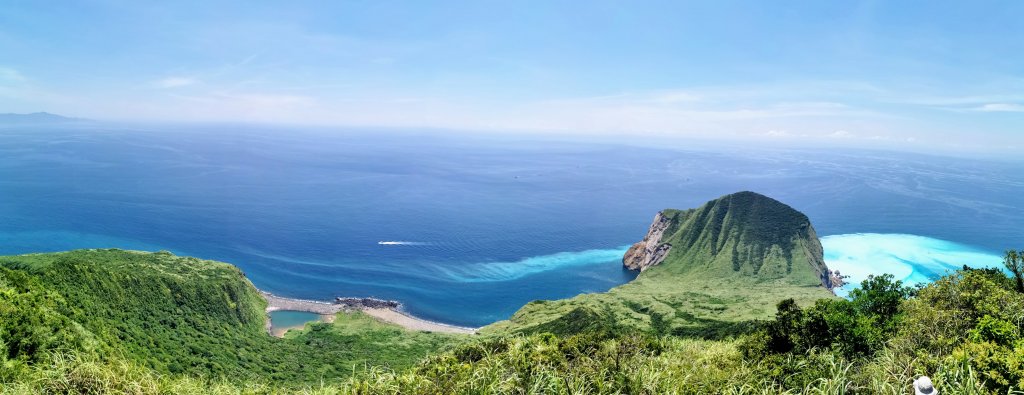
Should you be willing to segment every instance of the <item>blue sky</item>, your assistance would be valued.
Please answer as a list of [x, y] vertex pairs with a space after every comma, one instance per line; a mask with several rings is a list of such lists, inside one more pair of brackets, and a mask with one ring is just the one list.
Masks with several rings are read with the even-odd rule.
[[94, 119], [137, 121], [215, 121], [353, 126], [418, 127], [487, 131], [756, 140], [965, 151], [1019, 150], [1024, 144], [1024, 21], [1024, 2], [948, 1], [701, 1], [487, 1], [161, 2], [113, 1], [46, 2], [14, 0], [0, 5], [0, 113], [45, 111]]

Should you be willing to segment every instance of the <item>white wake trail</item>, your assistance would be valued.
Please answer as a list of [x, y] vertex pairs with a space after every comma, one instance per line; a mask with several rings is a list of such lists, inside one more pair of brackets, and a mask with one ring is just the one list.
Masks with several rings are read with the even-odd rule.
[[378, 241], [378, 245], [395, 245], [418, 246], [422, 246], [428, 245], [432, 244], [427, 242], [409, 241]]

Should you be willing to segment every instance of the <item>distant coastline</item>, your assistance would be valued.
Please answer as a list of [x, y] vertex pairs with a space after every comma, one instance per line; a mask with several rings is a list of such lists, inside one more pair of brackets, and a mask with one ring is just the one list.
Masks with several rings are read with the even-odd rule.
[[[266, 310], [267, 314], [274, 311], [300, 311], [320, 314], [327, 323], [333, 321], [333, 316], [338, 313], [351, 313], [355, 311], [360, 311], [383, 322], [394, 324], [410, 330], [464, 334], [475, 334], [479, 328], [462, 327], [440, 323], [422, 319], [399, 310], [400, 303], [370, 298], [339, 298], [337, 303], [322, 301], [288, 298], [279, 296], [260, 290], [260, 293], [268, 303]], [[268, 332], [272, 334], [270, 319], [268, 314], [266, 325]]]

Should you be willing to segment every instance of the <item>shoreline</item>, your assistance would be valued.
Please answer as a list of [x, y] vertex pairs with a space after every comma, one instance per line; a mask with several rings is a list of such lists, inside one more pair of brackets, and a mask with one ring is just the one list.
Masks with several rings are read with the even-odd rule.
[[[325, 322], [332, 322], [334, 314], [341, 313], [350, 313], [356, 311], [360, 311], [383, 322], [397, 325], [409, 330], [463, 334], [476, 334], [479, 328], [462, 327], [440, 323], [419, 318], [402, 311], [395, 307], [381, 307], [359, 306], [321, 301], [289, 298], [282, 297], [260, 290], [260, 294], [268, 303], [265, 313], [276, 311], [300, 311], [314, 313], [321, 315], [321, 320]], [[268, 313], [266, 321], [267, 332], [277, 337], [273, 330]]]

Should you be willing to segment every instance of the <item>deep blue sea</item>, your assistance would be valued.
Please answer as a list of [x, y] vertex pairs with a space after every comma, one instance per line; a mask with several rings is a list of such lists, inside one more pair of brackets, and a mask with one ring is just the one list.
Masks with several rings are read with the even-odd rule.
[[439, 132], [294, 130], [229, 126], [185, 126], [142, 129], [81, 127], [0, 127], [0, 254], [108, 247], [167, 251], [234, 263], [260, 288], [283, 296], [318, 299], [340, 296], [370, 296], [398, 300], [415, 316], [457, 325], [478, 326], [504, 319], [529, 300], [564, 298], [584, 292], [603, 291], [632, 279], [634, 274], [621, 269], [620, 258], [626, 246], [642, 238], [655, 213], [662, 208], [691, 208], [728, 193], [749, 189], [772, 196], [808, 214], [824, 242], [828, 263], [857, 279], [886, 270], [907, 281], [924, 281], [960, 265], [998, 265], [1001, 250], [1024, 247], [1024, 164], [866, 151], [754, 149], [695, 149], [684, 144], [649, 147], [506, 136], [485, 138]]

